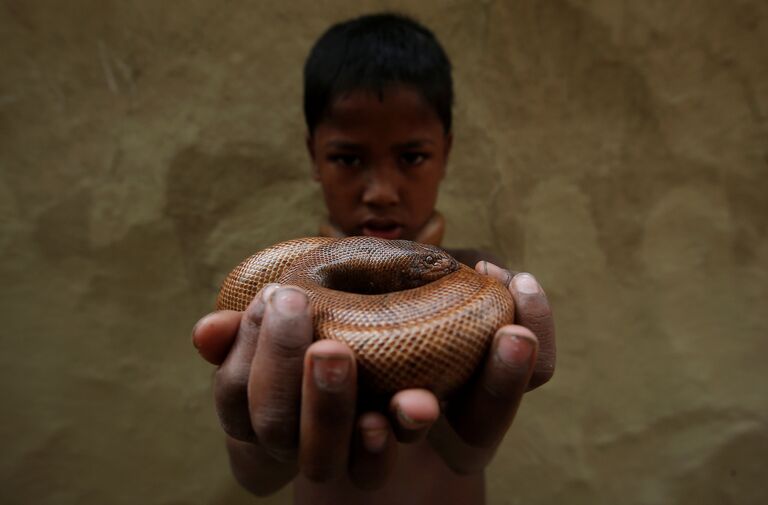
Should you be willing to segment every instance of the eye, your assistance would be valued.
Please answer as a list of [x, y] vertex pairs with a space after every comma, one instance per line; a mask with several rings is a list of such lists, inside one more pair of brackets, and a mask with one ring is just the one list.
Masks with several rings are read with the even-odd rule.
[[344, 167], [354, 168], [362, 166], [362, 159], [360, 156], [351, 154], [336, 154], [328, 156], [329, 161], [337, 165]]
[[400, 159], [403, 164], [407, 166], [417, 166], [423, 163], [428, 157], [426, 153], [420, 152], [405, 152], [400, 155]]
[[425, 263], [429, 264], [427, 265], [432, 265], [436, 262], [436, 258], [431, 255], [427, 255], [424, 259]]

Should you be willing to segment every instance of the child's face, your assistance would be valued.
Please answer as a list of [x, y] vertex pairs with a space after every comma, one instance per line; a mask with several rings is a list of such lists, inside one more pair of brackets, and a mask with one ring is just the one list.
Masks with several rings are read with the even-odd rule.
[[433, 213], [440, 182], [444, 175], [452, 139], [450, 134], [446, 135], [442, 123], [436, 113], [414, 89], [404, 86], [395, 86], [385, 89], [382, 100], [377, 94], [361, 91], [342, 96], [334, 102], [307, 142], [313, 165], [314, 178], [320, 182], [331, 222], [348, 235], [366, 235], [392, 239], [414, 239]]

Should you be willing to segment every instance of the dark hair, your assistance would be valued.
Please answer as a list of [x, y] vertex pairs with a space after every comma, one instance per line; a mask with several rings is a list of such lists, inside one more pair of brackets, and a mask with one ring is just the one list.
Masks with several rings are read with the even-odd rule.
[[430, 30], [410, 18], [397, 14], [383, 13], [364, 16], [333, 25], [317, 40], [306, 61], [304, 69], [304, 111], [307, 127], [311, 135], [331, 104], [338, 96], [351, 91], [364, 90], [375, 92], [381, 97], [386, 87], [395, 84], [412, 85], [434, 109], [443, 124], [446, 133], [451, 132], [453, 93], [450, 62], [442, 47]]

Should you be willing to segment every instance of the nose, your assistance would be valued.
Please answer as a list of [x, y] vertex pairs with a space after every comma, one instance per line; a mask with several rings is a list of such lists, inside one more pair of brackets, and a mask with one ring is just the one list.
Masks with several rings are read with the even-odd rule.
[[386, 167], [375, 167], [370, 173], [363, 195], [363, 203], [367, 205], [378, 207], [392, 206], [399, 202], [399, 175], [396, 170]]

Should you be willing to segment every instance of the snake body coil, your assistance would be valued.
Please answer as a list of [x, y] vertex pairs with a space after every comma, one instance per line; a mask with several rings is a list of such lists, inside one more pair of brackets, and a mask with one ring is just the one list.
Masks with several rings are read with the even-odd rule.
[[513, 321], [513, 300], [502, 283], [460, 264], [442, 249], [413, 242], [363, 237], [337, 239], [314, 237], [283, 242], [250, 256], [230, 273], [222, 285], [217, 302], [217, 309], [244, 310], [263, 286], [271, 282], [295, 285], [307, 292], [311, 305], [316, 339], [328, 338], [345, 342], [356, 355], [361, 383], [375, 392], [390, 393], [407, 388], [424, 387], [441, 397], [454, 390], [469, 378], [483, 357], [497, 328]]

